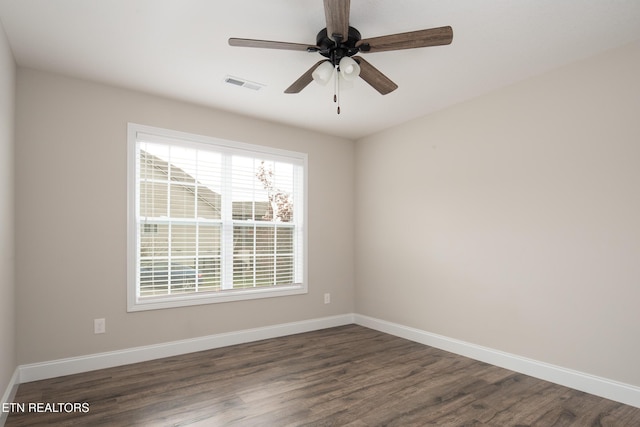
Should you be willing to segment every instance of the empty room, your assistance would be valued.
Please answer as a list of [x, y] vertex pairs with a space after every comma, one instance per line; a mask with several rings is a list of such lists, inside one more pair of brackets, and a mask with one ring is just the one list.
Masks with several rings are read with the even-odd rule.
[[208, 1], [204, 0], [0, 0], [0, 405], [0, 425], [183, 426], [640, 426], [640, 2], [630, 0], [484, 0], [269, 0]]

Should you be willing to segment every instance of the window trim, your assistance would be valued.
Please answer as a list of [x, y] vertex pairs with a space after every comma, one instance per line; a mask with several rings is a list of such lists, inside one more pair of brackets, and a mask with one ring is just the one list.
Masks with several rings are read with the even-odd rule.
[[[304, 153], [233, 141], [133, 123], [128, 123], [127, 136], [127, 294], [127, 311], [131, 312], [237, 301], [304, 294], [308, 291], [308, 155]], [[298, 228], [302, 235], [302, 283], [268, 288], [236, 289], [197, 294], [187, 294], [148, 300], [137, 298], [137, 234], [136, 211], [136, 146], [138, 134], [150, 135], [160, 140], [169, 141], [173, 140], [182, 143], [189, 143], [214, 145], [217, 149], [236, 152], [243, 151], [261, 155], [266, 160], [282, 160], [288, 158], [297, 163], [302, 163], [303, 178], [303, 210], [302, 221]]]

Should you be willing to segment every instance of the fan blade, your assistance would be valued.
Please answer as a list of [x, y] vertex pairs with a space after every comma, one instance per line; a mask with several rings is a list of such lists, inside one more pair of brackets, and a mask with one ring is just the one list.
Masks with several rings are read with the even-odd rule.
[[244, 47], [263, 48], [273, 49], [292, 50], [315, 52], [319, 50], [317, 46], [295, 43], [251, 39], [233, 38], [229, 38], [228, 42], [230, 46]]
[[288, 94], [298, 93], [304, 89], [307, 85], [313, 81], [312, 72], [319, 66], [328, 60], [321, 60], [314, 65], [301, 76], [288, 88], [283, 92]]
[[415, 31], [390, 35], [383, 36], [361, 40], [356, 43], [356, 47], [360, 47], [362, 53], [418, 48], [451, 44], [453, 37], [453, 32], [450, 26]]
[[375, 67], [361, 57], [355, 56], [351, 58], [360, 64], [360, 77], [379, 92], [383, 95], [385, 95], [393, 91], [399, 87]]
[[324, 5], [326, 21], [327, 35], [331, 38], [335, 40], [334, 35], [340, 35], [345, 42], [348, 38], [350, 4], [350, 0], [324, 0]]

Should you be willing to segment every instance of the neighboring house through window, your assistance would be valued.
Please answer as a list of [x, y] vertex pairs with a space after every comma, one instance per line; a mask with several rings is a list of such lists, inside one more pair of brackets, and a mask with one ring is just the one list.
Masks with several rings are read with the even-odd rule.
[[129, 187], [128, 310], [132, 311], [305, 293], [307, 289], [306, 276], [306, 154], [222, 140], [129, 123], [128, 135]]

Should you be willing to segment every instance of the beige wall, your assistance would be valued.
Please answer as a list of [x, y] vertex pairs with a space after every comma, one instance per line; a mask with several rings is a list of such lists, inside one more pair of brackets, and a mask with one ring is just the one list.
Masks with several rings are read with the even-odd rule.
[[15, 64], [4, 31], [0, 23], [0, 397], [4, 393], [16, 367], [16, 346], [15, 321], [14, 238], [14, 169], [13, 165], [14, 149], [15, 78]]
[[[15, 181], [16, 217], [17, 346], [14, 332], [13, 225], [13, 61], [3, 38], [0, 42], [0, 122], [0, 172], [7, 177], [0, 181], [1, 326], [0, 386], [5, 386], [17, 363], [24, 364], [352, 312], [363, 314], [631, 384], [640, 385], [638, 328], [640, 292], [640, 120], [640, 47], [637, 43], [523, 82], [364, 139], [355, 144], [345, 140], [130, 91], [26, 69], [18, 69]], [[126, 130], [127, 121], [309, 153], [309, 266], [310, 290], [308, 295], [132, 313], [126, 311]], [[107, 334], [93, 335], [93, 318], [107, 318]], [[332, 293], [332, 304], [323, 305], [323, 293]]]
[[545, 362], [640, 386], [640, 338], [640, 123], [640, 43], [636, 43], [517, 84], [364, 139], [356, 143], [356, 312]]
[[[16, 240], [18, 363], [23, 364], [126, 348], [353, 312], [354, 254], [353, 231], [353, 184], [354, 144], [350, 141], [134, 92], [26, 69], [18, 69], [16, 137]], [[131, 122], [309, 153], [309, 293], [305, 295], [131, 313], [126, 313], [126, 152], [127, 122]], [[107, 334], [93, 335], [93, 318], [106, 318]], [[323, 295], [326, 291], [332, 294], [332, 304], [323, 304]]]

